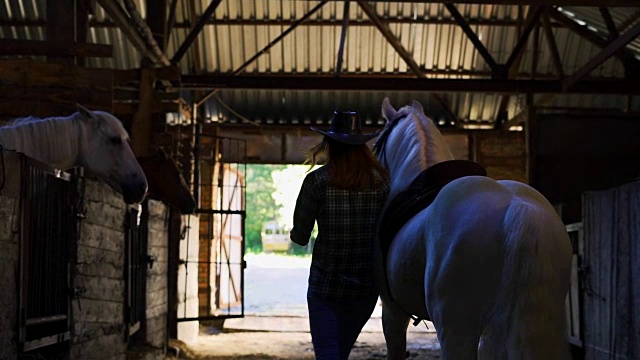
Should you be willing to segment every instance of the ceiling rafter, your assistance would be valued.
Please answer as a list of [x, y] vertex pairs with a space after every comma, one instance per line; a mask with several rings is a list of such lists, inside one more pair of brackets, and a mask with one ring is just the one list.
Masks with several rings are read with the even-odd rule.
[[340, 42], [337, 57], [336, 72], [336, 76], [340, 76], [342, 69], [344, 50], [349, 22], [349, 11], [350, 5], [349, 7], [350, 1], [348, 0], [344, 0], [343, 17], [341, 32]]
[[563, 84], [563, 92], [569, 89], [573, 86], [581, 79], [612, 56], [621, 49], [623, 48], [630, 42], [640, 35], [640, 21], [623, 34], [612, 41], [603, 49], [582, 67], [573, 74], [567, 78], [565, 80]]
[[[305, 21], [323, 7], [329, 0], [323, 0], [313, 8], [307, 13], [299, 19], [286, 30], [270, 42], [262, 49], [255, 54], [248, 60], [238, 68], [232, 72], [234, 76], [241, 74], [247, 67], [255, 61], [272, 47], [279, 42], [302, 23]], [[219, 90], [214, 88], [196, 102], [196, 107], [201, 105], [212, 96]]]
[[490, 68], [493, 74], [497, 74], [498, 70], [498, 65], [489, 52], [479, 39], [475, 33], [470, 27], [468, 23], [465, 19], [460, 13], [457, 8], [454, 4], [445, 4], [445, 6], [455, 20], [457, 24], [463, 31]]
[[[640, 5], [638, 0], [446, 0], [442, 1], [429, 1], [436, 3], [476, 4], [481, 5], [527, 5], [550, 6], [595, 6], [618, 7], [634, 7]], [[379, 0], [379, 2], [386, 2], [407, 3], [422, 2], [415, 0]]]
[[[556, 79], [525, 80], [521, 79], [441, 79], [425, 78], [345, 75], [338, 77], [330, 75], [308, 75], [244, 75], [240, 76], [230, 75], [182, 75], [179, 86], [184, 89], [278, 89], [301, 90], [350, 90], [373, 91], [417, 91], [440, 92], [475, 92], [520, 94], [524, 93], [541, 94], [546, 94], [562, 93], [563, 81]], [[581, 94], [627, 94], [640, 95], [640, 88], [635, 81], [616, 78], [587, 78], [580, 80], [570, 89], [568, 93]]]
[[[605, 48], [608, 44], [608, 41], [587, 28], [586, 26], [579, 24], [556, 9], [554, 8], [548, 8], [548, 13], [550, 17], [566, 26], [568, 28], [585, 39], [593, 43], [601, 48]], [[640, 67], [640, 61], [636, 60], [632, 51], [624, 48], [621, 51], [615, 54], [623, 63], [627, 63], [634, 67]], [[627, 71], [629, 72], [633, 73], [633, 71]]]
[[176, 51], [174, 55], [171, 60], [171, 63], [175, 64], [179, 63], [182, 58], [186, 53], [188, 49], [198, 36], [208, 20], [209, 20], [214, 13], [221, 1], [222, 0], [212, 0], [207, 8], [196, 24], [191, 28], [191, 30], [187, 36], [184, 41]]
[[555, 39], [551, 25], [548, 13], [548, 8], [544, 8], [546, 9], [542, 15], [543, 23], [543, 28], [547, 45], [551, 53], [554, 66], [557, 72], [560, 79], [564, 79], [564, 72], [562, 63], [559, 51]]
[[162, 60], [156, 56], [153, 52], [149, 50], [146, 43], [140, 34], [130, 23], [129, 17], [119, 3], [113, 0], [96, 0], [100, 5], [111, 18], [118, 26], [118, 27], [125, 35], [130, 42], [143, 57], [147, 57], [156, 64], [162, 63]]
[[[411, 54], [406, 50], [391, 31], [387, 24], [382, 21], [366, 1], [362, 0], [357, 0], [359, 6], [376, 26], [378, 29], [389, 43], [396, 51], [418, 78], [426, 78], [425, 74], [423, 73]], [[437, 102], [446, 116], [448, 121], [455, 124], [459, 124], [458, 120], [449, 107], [445, 100], [440, 96], [433, 93], [428, 94]]]
[[[543, 7], [538, 6], [531, 9], [529, 9], [529, 13], [525, 22], [524, 28], [517, 42], [517, 43], [508, 59], [504, 65], [501, 76], [503, 77], [508, 76], [508, 73], [515, 62], [521, 56], [524, 49], [528, 40], [529, 36], [533, 30], [539, 23], [540, 16], [543, 10]], [[534, 56], [538, 56], [535, 53]]]

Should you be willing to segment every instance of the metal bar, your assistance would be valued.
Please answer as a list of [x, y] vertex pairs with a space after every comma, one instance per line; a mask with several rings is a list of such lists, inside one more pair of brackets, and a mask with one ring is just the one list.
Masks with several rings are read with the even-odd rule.
[[613, 41], [590, 60], [581, 68], [563, 82], [563, 91], [567, 91], [577, 83], [581, 79], [594, 69], [612, 56], [616, 52], [621, 49], [640, 35], [640, 21], [623, 34]]
[[461, 28], [468, 38], [473, 44], [476, 49], [483, 58], [493, 72], [497, 71], [497, 65], [495, 61], [489, 52], [479, 39], [475, 33], [470, 27], [466, 20], [460, 13], [455, 5], [446, 3], [445, 6], [454, 18], [456, 22]]

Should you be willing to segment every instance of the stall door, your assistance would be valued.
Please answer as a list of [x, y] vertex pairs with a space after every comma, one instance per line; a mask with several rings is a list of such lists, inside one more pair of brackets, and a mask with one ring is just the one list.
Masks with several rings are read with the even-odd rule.
[[[195, 316], [195, 296], [190, 306], [185, 300], [184, 312], [178, 315], [178, 321], [223, 319], [244, 316], [243, 292], [244, 288], [244, 268], [245, 200], [246, 144], [243, 140], [201, 135], [196, 140], [195, 162], [194, 166], [195, 178], [194, 190], [198, 204], [198, 217], [197, 230], [192, 227], [189, 231], [198, 231], [197, 244], [189, 244], [185, 246], [188, 250], [181, 260], [182, 271], [178, 281], [178, 293], [187, 297], [195, 292], [197, 286], [197, 316]], [[187, 241], [193, 241], [194, 236], [189, 236]]]

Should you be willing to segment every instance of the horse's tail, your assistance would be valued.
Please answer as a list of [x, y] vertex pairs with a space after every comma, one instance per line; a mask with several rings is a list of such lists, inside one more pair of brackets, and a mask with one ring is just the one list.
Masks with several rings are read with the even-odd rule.
[[515, 201], [509, 207], [504, 219], [505, 241], [505, 256], [503, 274], [495, 307], [489, 320], [487, 336], [488, 343], [483, 342], [490, 350], [494, 358], [507, 359], [539, 359], [552, 360], [569, 358], [569, 347], [567, 341], [565, 299], [569, 278], [565, 255], [567, 249], [562, 242], [569, 241], [561, 221], [555, 217], [555, 213], [549, 214], [531, 203]]

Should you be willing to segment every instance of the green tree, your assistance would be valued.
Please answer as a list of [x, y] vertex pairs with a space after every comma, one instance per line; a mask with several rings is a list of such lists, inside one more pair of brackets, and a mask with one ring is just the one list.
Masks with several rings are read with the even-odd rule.
[[258, 252], [262, 251], [261, 237], [260, 234], [263, 224], [268, 221], [277, 219], [281, 206], [276, 204], [273, 193], [277, 190], [271, 174], [273, 171], [285, 169], [286, 165], [267, 165], [247, 164], [246, 185], [246, 212], [245, 229], [246, 249], [250, 252]]

